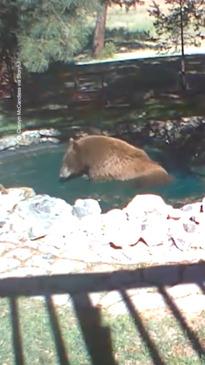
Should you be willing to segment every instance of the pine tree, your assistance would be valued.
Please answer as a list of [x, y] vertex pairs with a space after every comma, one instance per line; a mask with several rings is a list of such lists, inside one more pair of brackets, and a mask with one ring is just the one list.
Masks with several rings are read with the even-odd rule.
[[165, 2], [168, 6], [166, 11], [161, 9], [159, 2], [153, 1], [152, 7], [149, 10], [150, 15], [155, 18], [154, 24], [158, 37], [158, 42], [160, 50], [167, 52], [169, 50], [174, 48], [175, 51], [180, 51], [181, 55], [181, 68], [180, 72], [182, 87], [183, 89], [187, 89], [185, 60], [185, 47], [191, 44], [200, 45], [201, 34], [201, 30], [205, 20], [205, 0], [165, 0]]
[[5, 49], [9, 50], [10, 54], [18, 53], [18, 58], [29, 71], [41, 72], [47, 69], [50, 63], [58, 61], [68, 62], [73, 59], [77, 52], [81, 51], [86, 44], [89, 34], [93, 31], [89, 28], [87, 19], [94, 12], [96, 5], [96, 0], [5, 0], [1, 0], [0, 17], [0, 54]]
[[76, 53], [83, 49], [87, 41], [88, 36], [91, 31], [87, 25], [86, 18], [94, 8], [95, 0], [46, 0], [42, 1], [38, 0], [28, 1], [30, 0], [16, 0], [20, 3], [22, 3], [21, 10], [19, 14], [19, 30], [18, 37], [20, 58], [27, 69], [31, 71], [43, 71], [47, 69], [50, 63], [58, 61], [66, 62], [72, 60]]

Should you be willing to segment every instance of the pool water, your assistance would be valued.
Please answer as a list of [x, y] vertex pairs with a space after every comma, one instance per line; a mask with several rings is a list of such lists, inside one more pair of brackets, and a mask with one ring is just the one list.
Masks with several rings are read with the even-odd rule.
[[78, 198], [86, 198], [90, 197], [98, 199], [104, 211], [114, 207], [122, 207], [138, 193], [156, 193], [161, 195], [166, 200], [181, 200], [187, 198], [198, 197], [203, 196], [205, 189], [205, 180], [197, 176], [183, 172], [176, 168], [168, 171], [174, 176], [173, 182], [166, 186], [154, 188], [148, 190], [136, 189], [132, 183], [128, 182], [92, 182], [83, 177], [76, 178], [65, 182], [59, 181], [59, 171], [65, 149], [65, 145], [44, 145], [33, 148], [24, 148], [17, 151], [8, 151], [0, 154], [0, 183], [7, 187], [14, 187], [29, 186], [33, 188], [37, 194], [47, 194], [64, 199], [71, 204]]

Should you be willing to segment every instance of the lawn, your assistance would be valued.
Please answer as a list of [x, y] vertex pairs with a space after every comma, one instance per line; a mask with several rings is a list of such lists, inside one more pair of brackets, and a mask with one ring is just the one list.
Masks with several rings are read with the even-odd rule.
[[[157, 48], [156, 33], [153, 23], [155, 19], [149, 15], [148, 10], [151, 6], [153, 2], [152, 0], [146, 0], [143, 5], [139, 5], [135, 7], [131, 7], [128, 11], [123, 7], [115, 6], [109, 7], [106, 25], [106, 42], [113, 42], [116, 48], [113, 55], [114, 59], [125, 59], [125, 54], [127, 59], [133, 57], [138, 57], [142, 56], [147, 57], [160, 54]], [[198, 48], [196, 45], [185, 45], [185, 53], [205, 53], [205, 39], [202, 39], [201, 44]], [[166, 14], [167, 6], [164, 0], [160, 1], [160, 7]], [[176, 52], [175, 47], [168, 52]], [[205, 27], [202, 28], [202, 33], [205, 34]]]
[[131, 8], [128, 12], [125, 8], [121, 8], [118, 6], [113, 6], [109, 8], [106, 26], [106, 28], [110, 30], [120, 28], [124, 28], [130, 33], [138, 31], [149, 32], [153, 35], [154, 29], [153, 24], [153, 20], [149, 15], [147, 9], [148, 5], [144, 6], [139, 6], [135, 8]]
[[[0, 365], [12, 365], [16, 359], [16, 364], [49, 365], [65, 364], [76, 365], [87, 365], [91, 364], [106, 365], [147, 365], [151, 364], [164, 365], [201, 365], [205, 363], [205, 357], [201, 357], [200, 344], [205, 344], [205, 313], [195, 317], [185, 318], [191, 331], [187, 334], [179, 325], [176, 319], [167, 311], [163, 312], [159, 311], [155, 313], [133, 311], [132, 304], [129, 304], [129, 314], [112, 316], [104, 310], [92, 307], [92, 312], [75, 304], [75, 310], [67, 306], [54, 306], [52, 299], [37, 300], [32, 298], [21, 298], [17, 300], [0, 299], [0, 325], [1, 329], [0, 350]], [[189, 341], [190, 332], [193, 336], [193, 342]], [[16, 347], [16, 356], [13, 352]], [[14, 331], [12, 337], [12, 325]]]

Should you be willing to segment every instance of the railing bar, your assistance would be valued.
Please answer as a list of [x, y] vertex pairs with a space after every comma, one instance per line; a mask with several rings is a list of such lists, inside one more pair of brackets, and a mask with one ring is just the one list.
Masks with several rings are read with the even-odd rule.
[[52, 300], [51, 296], [47, 295], [46, 298], [46, 305], [48, 312], [51, 325], [55, 342], [55, 345], [58, 358], [60, 364], [63, 365], [68, 365], [70, 364], [67, 353], [62, 334], [56, 311]]
[[18, 308], [17, 299], [13, 297], [12, 297], [8, 300], [10, 300], [11, 323], [12, 323], [12, 337], [14, 353], [15, 360], [15, 364], [18, 365], [23, 365], [25, 364], [23, 352], [22, 339], [20, 328], [19, 313]]
[[137, 310], [134, 306], [125, 290], [124, 289], [120, 289], [119, 291], [127, 307], [127, 308], [133, 319], [136, 327], [141, 336], [143, 341], [146, 345], [147, 347], [153, 362], [153, 364], [158, 365], [166, 365], [166, 364], [162, 359], [154, 342], [151, 338], [143, 323], [141, 318], [140, 315]]

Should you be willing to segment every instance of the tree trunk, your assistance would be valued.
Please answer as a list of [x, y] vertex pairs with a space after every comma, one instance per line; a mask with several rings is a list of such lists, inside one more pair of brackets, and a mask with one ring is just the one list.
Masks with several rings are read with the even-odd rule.
[[180, 25], [181, 43], [181, 73], [180, 71], [181, 77], [181, 81], [182, 89], [186, 91], [187, 90], [187, 86], [186, 71], [185, 54], [184, 49], [184, 31], [183, 14], [183, 0], [180, 0]]
[[12, 63], [13, 57], [14, 57], [9, 49], [4, 48], [1, 50], [0, 57], [0, 61], [1, 59], [0, 66], [0, 92], [1, 96], [6, 97], [10, 97], [14, 98], [15, 96], [15, 89], [16, 84], [14, 78], [14, 68]]
[[98, 57], [100, 53], [103, 49], [104, 48], [105, 32], [106, 19], [107, 15], [108, 1], [104, 1], [103, 5], [102, 6], [97, 15], [96, 23], [94, 33], [93, 42], [93, 46], [92, 53], [94, 57]]

